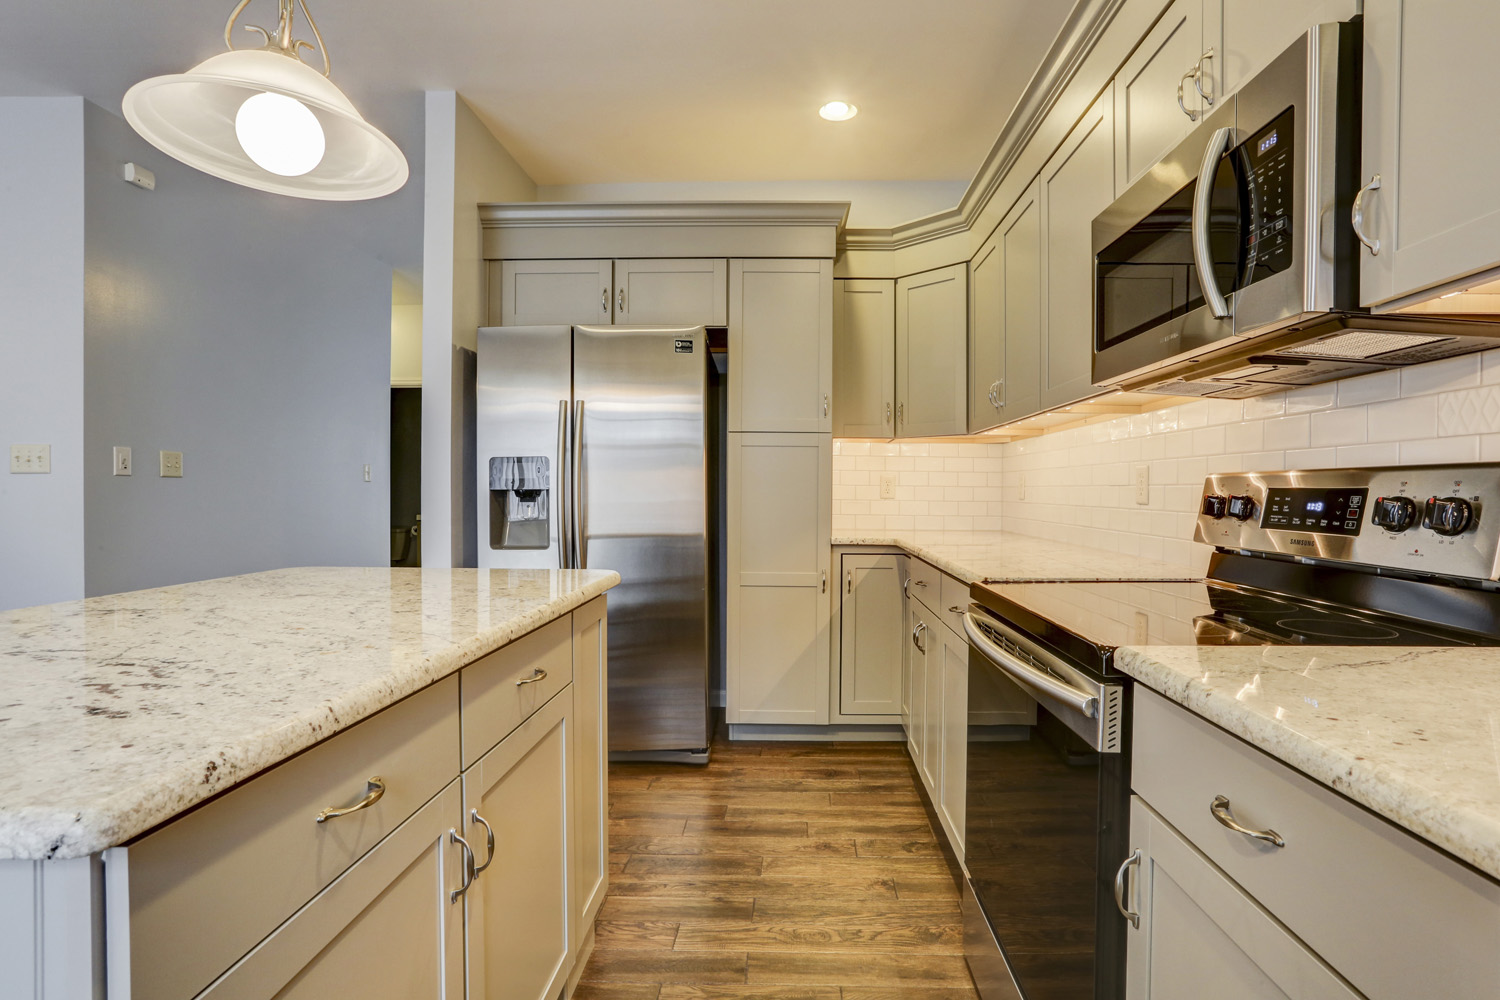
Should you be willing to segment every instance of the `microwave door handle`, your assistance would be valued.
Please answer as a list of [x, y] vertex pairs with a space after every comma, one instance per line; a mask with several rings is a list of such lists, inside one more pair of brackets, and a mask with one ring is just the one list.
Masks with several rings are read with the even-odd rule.
[[1214, 318], [1225, 319], [1230, 318], [1230, 310], [1225, 298], [1218, 287], [1214, 271], [1210, 242], [1209, 223], [1212, 206], [1213, 184], [1220, 160], [1228, 148], [1234, 132], [1233, 127], [1222, 127], [1214, 131], [1205, 150], [1197, 181], [1191, 223], [1194, 258], [1201, 290]]
[[1023, 687], [1030, 688], [1051, 696], [1087, 718], [1098, 718], [1098, 698], [1094, 693], [1074, 687], [1034, 667], [1011, 655], [987, 636], [977, 625], [973, 612], [966, 612], [963, 617], [964, 631], [971, 644], [983, 655]]

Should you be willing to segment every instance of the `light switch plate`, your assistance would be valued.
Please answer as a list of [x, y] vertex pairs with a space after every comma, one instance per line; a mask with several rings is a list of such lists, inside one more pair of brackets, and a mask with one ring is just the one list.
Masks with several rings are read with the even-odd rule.
[[112, 476], [132, 476], [132, 468], [131, 448], [126, 446], [115, 446], [113, 450], [113, 457]]
[[363, 481], [367, 483], [371, 482], [371, 467], [368, 463], [363, 466]]
[[50, 444], [12, 444], [10, 451], [10, 474], [50, 474]]
[[181, 452], [171, 451], [160, 451], [160, 477], [167, 478], [181, 478], [183, 474], [183, 456]]
[[894, 473], [882, 473], [879, 477], [879, 495], [880, 499], [895, 499], [896, 491], [897, 475]]
[[1150, 501], [1149, 464], [1142, 463], [1135, 465], [1132, 469], [1132, 480], [1134, 491], [1134, 502], [1139, 505], [1148, 505]]

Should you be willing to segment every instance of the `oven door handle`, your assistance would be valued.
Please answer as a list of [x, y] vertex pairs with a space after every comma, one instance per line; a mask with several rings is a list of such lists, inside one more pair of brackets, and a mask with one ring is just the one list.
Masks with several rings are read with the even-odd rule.
[[971, 644], [996, 666], [1021, 685], [1049, 695], [1088, 718], [1097, 718], [1099, 702], [1097, 694], [1067, 684], [1051, 675], [1015, 657], [988, 637], [978, 626], [973, 612], [966, 612], [963, 617], [964, 630]]
[[1220, 160], [1228, 148], [1235, 130], [1226, 126], [1215, 130], [1208, 142], [1200, 168], [1191, 219], [1191, 228], [1194, 258], [1201, 290], [1214, 318], [1223, 319], [1230, 317], [1229, 305], [1218, 287], [1213, 267], [1209, 227], [1214, 182]]

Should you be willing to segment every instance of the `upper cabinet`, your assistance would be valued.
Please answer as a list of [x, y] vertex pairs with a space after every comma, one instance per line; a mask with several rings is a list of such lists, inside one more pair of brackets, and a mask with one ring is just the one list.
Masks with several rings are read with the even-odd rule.
[[896, 436], [911, 437], [962, 434], [967, 431], [967, 263], [963, 263], [896, 280]]
[[832, 265], [830, 260], [796, 259], [788, 260], [734, 260], [730, 262], [729, 316], [729, 431], [830, 432], [833, 364], [832, 309], [833, 288]]
[[[1216, 0], [1175, 0], [1119, 70], [1114, 86], [1116, 128], [1115, 185], [1122, 192], [1138, 179], [1192, 129], [1212, 96], [1212, 60], [1206, 56], [1203, 27], [1203, 6]], [[1230, 3], [1254, 6], [1246, 0], [1225, 0]]]
[[1232, 94], [1315, 24], [1347, 20], [1357, 14], [1358, 0], [1204, 0], [1204, 49], [1213, 48], [1213, 55], [1204, 62], [1206, 91], [1211, 94]]
[[615, 324], [671, 326], [723, 325], [727, 323], [727, 261], [723, 259], [644, 259], [640, 260], [615, 260], [614, 265], [614, 320]]
[[1095, 394], [1092, 379], [1094, 276], [1091, 223], [1114, 200], [1114, 113], [1111, 95], [1107, 90], [1083, 117], [1041, 174], [1042, 248], [1046, 335], [1043, 347], [1040, 402], [1043, 409], [1064, 405]]
[[1362, 227], [1367, 242], [1361, 251], [1361, 298], [1364, 305], [1377, 305], [1446, 281], [1500, 265], [1500, 184], [1496, 184], [1494, 160], [1500, 153], [1500, 123], [1483, 110], [1485, 96], [1500, 93], [1500, 60], [1496, 59], [1495, 39], [1500, 32], [1500, 4], [1476, 2], [1414, 3], [1403, 0], [1367, 0], [1365, 11], [1362, 176]]
[[1030, 185], [970, 263], [969, 431], [976, 432], [1035, 413], [1039, 407], [1039, 396], [1042, 331], [1041, 298], [1041, 210], [1038, 185]]
[[510, 260], [489, 263], [488, 314], [490, 325], [600, 325], [617, 324], [669, 326], [724, 325], [727, 321], [727, 260], [726, 259]]
[[895, 282], [889, 279], [835, 280], [833, 344], [833, 433], [837, 436], [890, 438], [895, 434]]

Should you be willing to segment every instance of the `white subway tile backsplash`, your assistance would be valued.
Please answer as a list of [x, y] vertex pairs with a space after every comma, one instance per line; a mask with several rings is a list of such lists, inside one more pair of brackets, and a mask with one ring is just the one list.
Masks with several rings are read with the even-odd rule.
[[1368, 437], [1374, 441], [1397, 441], [1437, 436], [1437, 396], [1424, 396], [1373, 404], [1368, 407]]
[[1337, 383], [1338, 404], [1342, 407], [1394, 399], [1400, 397], [1400, 370], [1390, 370], [1341, 381]]
[[1400, 442], [1400, 463], [1405, 464], [1429, 464], [1478, 461], [1480, 453], [1480, 439], [1478, 435], [1404, 441]]
[[1336, 404], [1337, 383], [1326, 383], [1293, 389], [1286, 393], [1285, 409], [1288, 414], [1309, 412], [1331, 408]]
[[1226, 430], [1225, 447], [1231, 452], [1254, 451], [1264, 448], [1264, 420], [1243, 420], [1238, 423], [1227, 425]]
[[1361, 444], [1367, 440], [1367, 412], [1363, 406], [1353, 406], [1311, 414], [1311, 444], [1315, 446], [1335, 446]]
[[1438, 433], [1445, 436], [1479, 433], [1500, 433], [1500, 386], [1486, 386], [1467, 390], [1441, 393], [1438, 398]]
[[1310, 417], [1306, 414], [1269, 419], [1265, 421], [1265, 446], [1272, 449], [1305, 448], [1310, 444]]
[[1423, 395], [1437, 392], [1479, 386], [1482, 363], [1480, 355], [1468, 355], [1401, 369], [1401, 393], [1403, 397]]
[[1385, 443], [1342, 446], [1337, 449], [1339, 467], [1356, 467], [1385, 466], [1398, 464], [1400, 460], [1399, 444], [1392, 442]]

